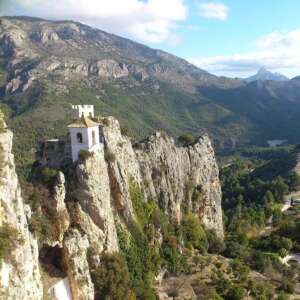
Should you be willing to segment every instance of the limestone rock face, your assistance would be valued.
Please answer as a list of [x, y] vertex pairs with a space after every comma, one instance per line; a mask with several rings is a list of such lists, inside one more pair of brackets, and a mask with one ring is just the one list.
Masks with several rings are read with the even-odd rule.
[[160, 207], [176, 220], [180, 221], [183, 207], [187, 208], [191, 211], [197, 214], [206, 226], [211, 229], [215, 229], [219, 236], [223, 236], [221, 201], [221, 191], [218, 173], [218, 168], [211, 143], [208, 136], [204, 136], [199, 139], [195, 145], [187, 147], [177, 147], [173, 139], [162, 133], [157, 133], [138, 145], [136, 151], [137, 158], [139, 163], [142, 177], [143, 188], [148, 199], [157, 199]]
[[100, 76], [98, 77], [118, 78], [126, 76], [130, 75], [129, 74], [128, 70], [125, 64], [119, 63], [114, 60], [102, 60], [100, 61], [99, 61], [95, 64], [91, 64], [90, 67], [90, 74], [94, 74]]
[[77, 168], [78, 188], [74, 193], [82, 209], [96, 226], [105, 234], [105, 250], [112, 252], [117, 251], [118, 247], [116, 231], [114, 224], [113, 212], [113, 208], [111, 204], [111, 195], [109, 178], [108, 174], [107, 165], [104, 159], [104, 150], [102, 149], [84, 162], [83, 164], [79, 164]]
[[0, 204], [1, 210], [0, 219], [0, 227], [5, 228], [10, 228], [11, 232], [15, 237], [12, 251], [0, 262], [0, 299], [22, 299], [26, 300], [37, 299], [42, 299], [43, 295], [42, 285], [40, 275], [38, 259], [38, 247], [37, 242], [28, 230], [27, 216], [30, 217], [30, 208], [24, 204], [22, 198], [14, 163], [14, 158], [11, 151], [12, 147], [12, 133], [7, 130], [1, 130], [0, 137]]
[[176, 146], [174, 140], [165, 134], [159, 132], [151, 136], [146, 140], [138, 143], [133, 146], [129, 138], [122, 135], [118, 121], [110, 117], [98, 121], [103, 124], [102, 131], [105, 143], [108, 168], [113, 206], [127, 220], [134, 217], [129, 190], [131, 181], [137, 183], [145, 194], [145, 199], [153, 199], [157, 201], [160, 207], [174, 219], [180, 221], [183, 208], [196, 213], [207, 227], [215, 230], [219, 236], [223, 237], [221, 202], [221, 189], [219, 179], [219, 172], [211, 142], [208, 136], [201, 137], [193, 146], [181, 147]]
[[65, 263], [68, 267], [68, 277], [72, 293], [73, 299], [80, 300], [94, 300], [94, 288], [91, 280], [88, 262], [86, 256], [86, 252], [89, 246], [89, 242], [87, 236], [83, 236], [78, 230], [72, 229], [65, 238], [64, 243], [64, 257]]
[[133, 180], [140, 185], [141, 181], [140, 171], [138, 162], [130, 140], [128, 137], [122, 136], [120, 126], [118, 121], [111, 117], [103, 119], [104, 124], [102, 131], [105, 142], [107, 155], [106, 155], [108, 167], [111, 189], [112, 196], [115, 209], [127, 220], [134, 218], [134, 214], [129, 191], [130, 180]]
[[[104, 150], [102, 149], [84, 162], [78, 165], [76, 171], [76, 176], [77, 180], [75, 189], [71, 191], [69, 197], [73, 200], [68, 204], [68, 208], [71, 218], [72, 228], [67, 232], [63, 243], [64, 263], [66, 267], [71, 288], [74, 299], [83, 300], [88, 299], [94, 299], [94, 289], [90, 274], [90, 266], [97, 267], [100, 262], [100, 256], [103, 251], [114, 252], [118, 252], [118, 243], [116, 229], [114, 221], [113, 208], [111, 204], [111, 193], [107, 165], [104, 159]], [[96, 255], [90, 255], [91, 251]]]
[[61, 248], [65, 233], [68, 229], [70, 225], [70, 218], [65, 202], [66, 193], [65, 184], [65, 177], [63, 173], [59, 172], [56, 179], [56, 182], [53, 188], [52, 197], [44, 201], [44, 206], [48, 208], [49, 211], [51, 211], [51, 218], [56, 221], [52, 223], [54, 227], [52, 230], [53, 234], [46, 239], [45, 243], [52, 247], [57, 246]]

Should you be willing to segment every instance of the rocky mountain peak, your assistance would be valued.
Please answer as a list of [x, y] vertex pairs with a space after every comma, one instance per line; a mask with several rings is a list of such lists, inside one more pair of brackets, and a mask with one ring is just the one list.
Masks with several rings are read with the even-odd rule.
[[260, 81], [288, 81], [289, 79], [284, 75], [276, 72], [274, 73], [270, 71], [265, 67], [261, 67], [258, 71], [257, 74], [245, 79], [245, 81], [251, 83], [249, 82]]

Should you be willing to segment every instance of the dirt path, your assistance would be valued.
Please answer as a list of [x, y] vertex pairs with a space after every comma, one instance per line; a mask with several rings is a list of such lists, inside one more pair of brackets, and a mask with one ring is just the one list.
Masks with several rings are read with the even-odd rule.
[[294, 254], [290, 254], [286, 256], [285, 257], [280, 259], [283, 264], [288, 264], [288, 262], [292, 260], [292, 261], [296, 261], [296, 262], [300, 263], [300, 253], [296, 253]]
[[285, 196], [284, 199], [284, 203], [281, 209], [282, 213], [283, 212], [287, 210], [291, 207], [291, 201], [293, 197], [300, 197], [300, 192], [298, 191], [296, 192], [290, 193], [290, 194]]

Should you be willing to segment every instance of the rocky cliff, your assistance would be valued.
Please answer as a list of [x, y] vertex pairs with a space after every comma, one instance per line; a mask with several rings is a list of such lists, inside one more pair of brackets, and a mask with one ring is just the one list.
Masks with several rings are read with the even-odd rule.
[[0, 222], [0, 299], [25, 299], [29, 300], [36, 299], [42, 299], [43, 291], [39, 268], [38, 256], [39, 254], [37, 241], [28, 230], [28, 225], [27, 218], [30, 218], [31, 210], [23, 201], [17, 175], [15, 170], [14, 159], [12, 152], [12, 143], [13, 133], [5, 128], [4, 122], [0, 127]]
[[[11, 132], [6, 130], [0, 135], [0, 142], [2, 149], [2, 180], [0, 188], [2, 215], [2, 226], [9, 226], [18, 237], [12, 244], [13, 252], [2, 262], [1, 277], [2, 286], [7, 287], [10, 299], [14, 299], [15, 295], [24, 295], [23, 299], [38, 299], [42, 297], [42, 284], [40, 278], [38, 256], [44, 270], [52, 276], [54, 269], [61, 279], [67, 277], [71, 288], [73, 299], [94, 299], [95, 289], [92, 272], [101, 266], [101, 253], [114, 253], [120, 251], [120, 242], [118, 234], [120, 228], [125, 232], [129, 232], [133, 222], [137, 222], [137, 213], [132, 193], [133, 185], [143, 195], [138, 201], [154, 201], [161, 211], [173, 222], [179, 224], [184, 212], [193, 212], [207, 228], [214, 229], [219, 237], [223, 237], [221, 205], [221, 193], [217, 166], [210, 140], [207, 136], [201, 137], [194, 145], [187, 147], [178, 147], [172, 138], [163, 133], [157, 133], [142, 142], [133, 143], [129, 137], [122, 135], [119, 123], [115, 118], [98, 118], [101, 125], [104, 144], [102, 149], [94, 153], [86, 153], [77, 164], [62, 167], [62, 171], [51, 171], [51, 166], [44, 167], [35, 166], [34, 170], [38, 176], [33, 177], [33, 185], [38, 186], [42, 185], [48, 192], [43, 192], [32, 209], [32, 215], [29, 207], [24, 206], [21, 196], [11, 154], [12, 138]], [[28, 230], [27, 217], [30, 224], [39, 224], [32, 228], [39, 233], [39, 251], [36, 241]], [[43, 275], [43, 285], [48, 287], [48, 283]], [[42, 235], [39, 228], [47, 228]]]
[[[190, 211], [196, 214], [206, 227], [215, 230], [219, 237], [223, 237], [221, 202], [221, 193], [218, 175], [218, 169], [210, 140], [207, 136], [201, 137], [193, 146], [185, 147], [177, 147], [173, 139], [162, 133], [156, 133], [146, 140], [139, 143], [132, 143], [131, 139], [121, 134], [120, 125], [116, 119], [110, 117], [97, 120], [103, 124], [102, 131], [104, 139], [104, 148], [98, 152], [84, 158], [76, 167], [76, 175], [72, 187], [68, 187], [67, 196], [68, 200], [67, 205], [71, 220], [71, 228], [66, 232], [63, 244], [64, 262], [71, 285], [73, 295], [77, 295], [78, 299], [92, 299], [94, 291], [89, 268], [96, 268], [100, 262], [100, 255], [103, 251], [110, 252], [115, 252], [119, 250], [119, 243], [117, 235], [117, 227], [120, 226], [125, 229], [136, 217], [130, 191], [134, 183], [144, 195], [145, 201], [152, 199], [172, 219], [176, 222], [180, 222], [183, 211]], [[93, 256], [89, 255], [92, 250]]]
[[132, 144], [128, 137], [122, 136], [119, 123], [113, 118], [109, 117], [102, 120], [104, 137], [107, 151], [113, 155], [113, 159], [107, 161], [114, 203], [123, 213], [126, 218], [134, 217], [129, 192], [130, 181], [136, 182], [145, 194], [145, 199], [155, 199], [160, 207], [175, 220], [180, 221], [183, 207], [197, 214], [208, 228], [215, 229], [219, 235], [223, 236], [221, 201], [221, 192], [218, 169], [210, 139], [206, 135], [200, 138], [193, 146], [181, 147], [176, 146], [173, 138], [162, 132], [158, 132], [141, 142]]
[[201, 137], [193, 146], [185, 147], [177, 147], [173, 139], [162, 133], [156, 133], [145, 141], [137, 145], [136, 153], [141, 172], [143, 189], [145, 191], [147, 199], [157, 199], [160, 207], [166, 212], [178, 221], [180, 221], [182, 212], [184, 208], [198, 215], [207, 228], [215, 229], [217, 233], [221, 236], [223, 235], [222, 222], [221, 199], [221, 192], [218, 174], [218, 167], [216, 163], [213, 149], [208, 136]]

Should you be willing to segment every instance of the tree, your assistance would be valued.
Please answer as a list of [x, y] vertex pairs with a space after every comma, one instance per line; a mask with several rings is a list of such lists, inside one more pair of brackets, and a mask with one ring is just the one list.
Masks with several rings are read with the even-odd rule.
[[226, 248], [224, 252], [224, 255], [227, 257], [232, 258], [236, 258], [240, 256], [244, 249], [244, 248], [238, 241], [232, 240], [228, 240], [230, 241], [226, 241]]
[[288, 251], [284, 248], [281, 248], [278, 253], [280, 254], [278, 255], [282, 258], [283, 258], [288, 255]]
[[132, 291], [130, 286], [129, 273], [126, 265], [124, 261], [120, 255], [116, 253], [111, 254], [106, 253], [101, 256], [101, 266], [91, 272], [93, 281], [95, 288], [95, 300], [114, 300], [133, 299]]
[[270, 189], [272, 192], [276, 200], [277, 201], [281, 201], [283, 200], [283, 196], [287, 194], [289, 190], [289, 188], [285, 182], [284, 181], [282, 177], [279, 176], [272, 180], [271, 184]]
[[195, 141], [195, 137], [194, 139], [193, 135], [189, 134], [182, 134], [184, 135], [179, 136], [178, 140], [183, 146], [187, 146], [192, 145]]
[[263, 198], [264, 203], [267, 204], [272, 204], [274, 201], [274, 197], [273, 193], [269, 190], [267, 190]]
[[290, 188], [292, 191], [296, 191], [299, 190], [300, 186], [300, 175], [295, 172], [294, 172], [290, 175], [289, 180], [289, 184]]

